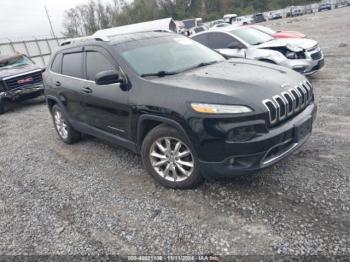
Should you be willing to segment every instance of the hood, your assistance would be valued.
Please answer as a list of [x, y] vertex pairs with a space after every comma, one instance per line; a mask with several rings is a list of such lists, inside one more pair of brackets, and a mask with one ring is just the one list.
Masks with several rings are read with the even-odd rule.
[[23, 66], [19, 66], [10, 68], [4, 68], [0, 67], [0, 79], [11, 76], [15, 76], [16, 75], [21, 74], [32, 71], [38, 70], [42, 69], [39, 66], [35, 65], [21, 65]]
[[271, 41], [266, 42], [255, 47], [258, 48], [265, 48], [263, 49], [269, 48], [282, 47], [286, 47], [292, 51], [303, 51], [300, 49], [306, 50], [310, 49], [314, 47], [318, 44], [316, 41], [310, 39], [294, 38], [290, 38], [286, 39], [275, 39]]
[[293, 31], [280, 31], [273, 35], [276, 38], [305, 38], [306, 36], [306, 35], [299, 32]]
[[[275, 65], [252, 60], [242, 59], [231, 59], [226, 61], [172, 76], [161, 78], [155, 78], [151, 80], [153, 84], [160, 84], [173, 87], [177, 87], [189, 90], [187, 99], [195, 99], [199, 97], [207, 99], [208, 95], [194, 97], [196, 91], [203, 93], [209, 93], [213, 94], [208, 101], [197, 101], [200, 102], [212, 102], [212, 103], [225, 101], [227, 103], [236, 103], [241, 104], [262, 106], [261, 101], [286, 91], [297, 84], [306, 80], [303, 76], [287, 68]], [[220, 100], [214, 101], [217, 94]]]

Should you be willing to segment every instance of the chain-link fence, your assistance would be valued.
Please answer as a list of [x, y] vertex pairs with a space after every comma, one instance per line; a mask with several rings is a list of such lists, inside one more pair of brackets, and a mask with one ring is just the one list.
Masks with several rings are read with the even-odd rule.
[[59, 47], [59, 43], [65, 38], [50, 38], [43, 37], [39, 38], [35, 38], [24, 40], [0, 39], [0, 54], [7, 54], [17, 52], [23, 53], [29, 57], [37, 64], [41, 66], [45, 66], [47, 64], [51, 54]]

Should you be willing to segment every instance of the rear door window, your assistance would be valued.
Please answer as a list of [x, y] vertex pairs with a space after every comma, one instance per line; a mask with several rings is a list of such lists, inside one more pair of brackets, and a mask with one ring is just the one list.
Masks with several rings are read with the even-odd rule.
[[86, 67], [87, 79], [90, 80], [94, 81], [95, 79], [96, 74], [100, 72], [112, 70], [116, 69], [103, 54], [94, 51], [90, 51], [86, 53]]
[[195, 35], [197, 36], [192, 37], [192, 39], [206, 46], [208, 46], [208, 34], [204, 33], [206, 34]]
[[208, 47], [212, 48], [213, 49], [224, 49], [229, 48], [230, 45], [234, 43], [239, 43], [235, 38], [225, 33], [215, 32], [214, 33], [210, 33], [208, 37]]
[[84, 79], [83, 66], [83, 52], [79, 52], [75, 53], [71, 53], [65, 54], [63, 55], [62, 68], [62, 74], [65, 75], [74, 77], [82, 79]]

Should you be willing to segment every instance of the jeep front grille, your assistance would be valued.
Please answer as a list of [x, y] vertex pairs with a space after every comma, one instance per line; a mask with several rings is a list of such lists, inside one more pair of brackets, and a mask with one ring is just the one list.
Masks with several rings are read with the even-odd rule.
[[270, 125], [274, 125], [287, 118], [291, 116], [295, 115], [306, 107], [311, 101], [313, 97], [312, 86], [309, 81], [305, 81], [291, 89], [273, 97], [272, 99], [267, 99], [262, 102], [267, 109], [269, 116]]
[[42, 81], [42, 74], [41, 70], [37, 71], [36, 71], [23, 74], [12, 77], [5, 78], [5, 85], [7, 86], [7, 90], [10, 90], [22, 87], [35, 85], [36, 84], [40, 84]]

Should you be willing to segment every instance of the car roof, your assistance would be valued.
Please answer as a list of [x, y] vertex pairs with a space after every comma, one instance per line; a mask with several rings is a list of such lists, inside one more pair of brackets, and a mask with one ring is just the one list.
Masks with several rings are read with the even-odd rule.
[[127, 42], [144, 40], [147, 39], [164, 37], [171, 36], [182, 36], [171, 32], [164, 32], [152, 31], [150, 32], [141, 32], [129, 34], [122, 34], [113, 36], [109, 36], [110, 42], [108, 42], [108, 44], [113, 45], [119, 44]]

